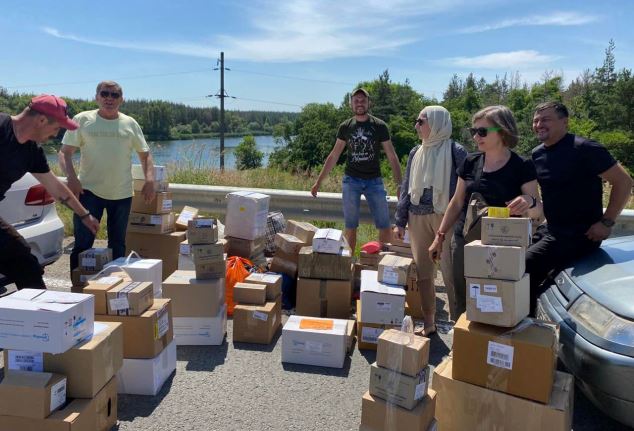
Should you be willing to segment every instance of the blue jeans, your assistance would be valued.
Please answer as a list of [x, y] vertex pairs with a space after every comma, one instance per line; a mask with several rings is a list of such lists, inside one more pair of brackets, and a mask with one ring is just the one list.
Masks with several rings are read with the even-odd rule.
[[[112, 249], [113, 260], [124, 256], [126, 251], [125, 240], [132, 199], [131, 197], [117, 200], [112, 200], [104, 199], [94, 194], [88, 190], [84, 189], [83, 193], [79, 198], [81, 203], [97, 220], [101, 221], [105, 209], [107, 216], [107, 225], [108, 247]], [[74, 246], [70, 256], [70, 265], [71, 271], [78, 266], [78, 255], [82, 252], [91, 248], [96, 237], [85, 227], [78, 215], [74, 215]]]
[[375, 227], [378, 229], [390, 228], [390, 220], [387, 201], [387, 195], [382, 178], [365, 179], [344, 175], [342, 182], [343, 208], [345, 227], [348, 229], [356, 229], [359, 224], [359, 212], [362, 193], [365, 197], [374, 220]]

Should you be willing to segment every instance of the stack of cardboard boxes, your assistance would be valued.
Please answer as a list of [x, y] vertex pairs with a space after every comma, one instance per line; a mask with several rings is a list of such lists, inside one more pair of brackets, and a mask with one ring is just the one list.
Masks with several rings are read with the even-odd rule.
[[362, 404], [361, 429], [367, 431], [414, 430], [427, 431], [434, 419], [436, 399], [436, 393], [429, 388], [430, 368], [428, 364], [430, 344], [429, 339], [391, 329], [383, 332], [378, 339], [376, 362], [371, 365], [369, 390], [363, 395]]
[[71, 291], [75, 293], [81, 293], [83, 288], [87, 285], [87, 281], [102, 270], [112, 259], [112, 250], [108, 248], [92, 248], [83, 252], [78, 255], [78, 267], [71, 271], [71, 280], [72, 284]]
[[393, 253], [394, 255], [412, 259], [412, 264], [407, 279], [406, 286], [406, 314], [418, 319], [422, 319], [423, 317], [421, 298], [417, 283], [417, 270], [415, 262], [413, 262], [413, 254], [411, 250], [411, 245], [409, 239], [409, 232], [406, 228], [403, 240], [393, 239], [391, 244], [388, 247], [389, 253]]
[[224, 247], [222, 243], [218, 242], [218, 231], [216, 219], [211, 218], [198, 218], [188, 221], [187, 240], [193, 260], [196, 278], [200, 280], [217, 279], [224, 279], [226, 272], [226, 259], [224, 253]]
[[[193, 270], [195, 269], [191, 247], [187, 239], [186, 239], [181, 242], [179, 247], [178, 264], [177, 269], [182, 270]], [[187, 231], [190, 220], [194, 220], [198, 214], [198, 209], [193, 207], [185, 206], [176, 219], [175, 226], [177, 231]]]
[[[117, 421], [117, 373], [122, 363], [123, 339], [122, 328], [119, 323], [94, 322], [94, 300], [93, 295], [24, 289], [0, 300], [0, 314], [13, 324], [0, 327], [0, 345], [4, 350], [5, 377], [0, 386], [0, 430], [60, 429], [75, 431], [108, 431]], [[12, 328], [19, 325], [24, 333], [16, 334]], [[68, 331], [68, 325], [72, 325], [73, 331]]]
[[[546, 430], [571, 430], [573, 391], [573, 377], [556, 371], [558, 332], [554, 325], [526, 317], [529, 312], [529, 282], [525, 270], [525, 249], [530, 244], [531, 232], [530, 218], [484, 217], [482, 221], [482, 238], [465, 246], [465, 275], [467, 279], [467, 313], [462, 315], [454, 327], [453, 354], [434, 370], [433, 387], [438, 392], [437, 417], [440, 430], [463, 430], [477, 423], [481, 429]], [[471, 409], [455, 409], [455, 405], [470, 405]]]
[[227, 194], [227, 207], [225, 229], [225, 237], [227, 241], [227, 255], [232, 256], [240, 256], [248, 259], [258, 266], [266, 266], [266, 259], [264, 255], [267, 218], [269, 208], [270, 196], [261, 193], [244, 191], [246, 192], [235, 192]]
[[233, 316], [233, 341], [262, 344], [270, 344], [281, 325], [281, 276], [276, 274], [264, 274], [254, 273], [249, 276], [246, 282], [239, 282], [235, 284], [233, 294], [235, 304]]
[[119, 276], [123, 276], [123, 274], [132, 281], [139, 282], [152, 282], [153, 298], [161, 298], [162, 293], [161, 289], [161, 285], [163, 278], [163, 263], [161, 259], [141, 258], [134, 250], [126, 257], [119, 258], [107, 264], [105, 268], [92, 278], [91, 281], [98, 279], [104, 276], [109, 276], [115, 273]]

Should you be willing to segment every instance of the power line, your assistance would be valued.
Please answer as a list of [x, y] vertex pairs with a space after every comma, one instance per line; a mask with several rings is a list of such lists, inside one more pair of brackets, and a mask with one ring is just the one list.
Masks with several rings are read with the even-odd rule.
[[258, 99], [244, 98], [235, 96], [231, 96], [231, 98], [239, 100], [257, 102], [272, 104], [279, 105], [290, 106], [302, 108], [304, 105], [293, 104], [289, 103], [279, 102], [267, 100]]
[[237, 72], [249, 74], [265, 76], [279, 78], [297, 80], [323, 83], [340, 85], [351, 86], [356, 85], [353, 83], [338, 81], [317, 79], [285, 75], [276, 74], [260, 72], [251, 71], [242, 69], [238, 69], [232, 68], [232, 72]]

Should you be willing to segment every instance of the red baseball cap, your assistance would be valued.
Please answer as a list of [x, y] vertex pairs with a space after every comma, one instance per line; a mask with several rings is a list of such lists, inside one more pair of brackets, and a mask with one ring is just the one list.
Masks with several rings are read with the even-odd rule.
[[33, 110], [50, 117], [56, 120], [59, 124], [62, 127], [69, 130], [76, 130], [80, 125], [68, 117], [67, 106], [66, 102], [62, 99], [56, 96], [43, 94], [32, 98], [29, 107]]

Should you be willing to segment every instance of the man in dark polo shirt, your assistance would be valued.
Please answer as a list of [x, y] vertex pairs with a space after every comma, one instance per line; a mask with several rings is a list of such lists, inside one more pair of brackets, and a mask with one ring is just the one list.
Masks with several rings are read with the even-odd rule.
[[[29, 172], [42, 184], [51, 195], [77, 214], [87, 228], [94, 232], [98, 231], [99, 223], [79, 202], [73, 194], [50, 170], [42, 148], [38, 144], [58, 135], [61, 126], [72, 131], [79, 126], [67, 117], [67, 104], [60, 98], [50, 95], [42, 95], [33, 98], [28, 106], [19, 115], [11, 116], [0, 112], [0, 200], [4, 199], [6, 193], [13, 183]], [[0, 218], [0, 271], [19, 288], [46, 288], [42, 278], [43, 272], [36, 257], [31, 254], [29, 245], [13, 226]]]
[[[564, 104], [556, 102], [547, 102], [536, 107], [533, 120], [533, 129], [541, 143], [531, 152], [541, 190], [547, 225], [540, 227], [535, 239], [540, 238], [528, 248], [526, 265], [531, 284], [531, 314], [535, 309], [537, 299], [547, 286], [543, 283], [551, 271], [564, 269], [566, 265], [599, 247], [602, 241], [610, 236], [612, 226], [630, 198], [632, 187], [632, 180], [627, 172], [610, 154], [605, 147], [594, 141], [568, 133], [568, 111]], [[604, 213], [602, 203], [602, 180], [606, 181], [612, 185], [608, 205]]]
[[312, 196], [316, 197], [321, 184], [336, 164], [343, 150], [347, 149], [345, 172], [342, 182], [342, 193], [345, 228], [345, 237], [354, 252], [356, 244], [356, 235], [359, 222], [359, 212], [361, 195], [365, 196], [376, 226], [379, 231], [379, 239], [383, 244], [391, 241], [391, 226], [387, 202], [387, 196], [380, 170], [380, 152], [382, 148], [386, 155], [393, 171], [394, 181], [401, 187], [401, 171], [399, 162], [391, 141], [387, 125], [381, 120], [369, 114], [369, 94], [364, 88], [358, 88], [351, 93], [350, 102], [354, 115], [339, 126], [336, 143], [326, 160], [317, 180], [311, 189]]

